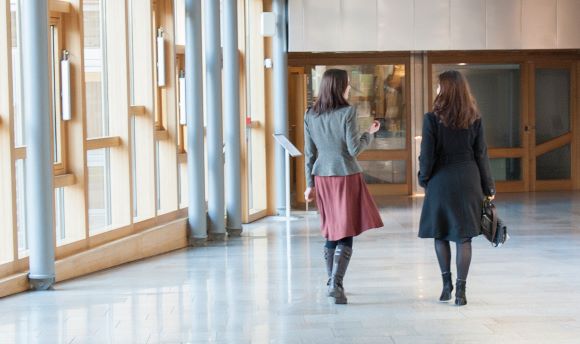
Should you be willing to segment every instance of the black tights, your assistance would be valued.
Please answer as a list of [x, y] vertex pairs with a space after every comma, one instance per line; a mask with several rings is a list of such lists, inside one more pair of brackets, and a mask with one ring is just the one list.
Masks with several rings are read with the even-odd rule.
[[353, 238], [352, 236], [350, 237], [346, 237], [341, 239], [337, 241], [331, 241], [327, 240], [325, 244], [325, 247], [331, 249], [337, 249], [335, 248], [339, 245], [347, 246], [351, 248], [352, 248], [353, 244]]
[[[470, 265], [472, 253], [471, 238], [469, 238], [456, 242], [456, 256], [457, 274], [457, 278], [466, 281]], [[443, 273], [450, 272], [451, 252], [449, 241], [443, 240], [435, 239], [435, 249], [441, 272]]]

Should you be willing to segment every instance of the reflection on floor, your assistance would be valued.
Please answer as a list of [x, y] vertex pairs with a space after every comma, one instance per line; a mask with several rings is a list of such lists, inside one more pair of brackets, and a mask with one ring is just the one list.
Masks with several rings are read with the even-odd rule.
[[481, 238], [474, 240], [474, 255], [468, 283], [468, 306], [462, 307], [437, 302], [440, 290], [440, 279], [431, 241], [416, 239], [416, 233], [422, 198], [384, 198], [380, 200], [385, 227], [364, 234], [355, 241], [354, 254], [345, 282], [350, 305], [335, 305], [325, 295], [325, 275], [318, 219], [314, 214], [303, 214], [301, 220], [288, 223], [268, 219], [245, 227], [244, 236], [222, 244], [176, 252], [57, 285], [56, 291], [25, 293], [0, 300], [0, 343], [338, 343], [579, 343], [580, 334], [580, 193], [540, 193], [536, 194], [500, 195], [497, 204], [511, 231], [512, 238], [504, 248], [492, 248]]

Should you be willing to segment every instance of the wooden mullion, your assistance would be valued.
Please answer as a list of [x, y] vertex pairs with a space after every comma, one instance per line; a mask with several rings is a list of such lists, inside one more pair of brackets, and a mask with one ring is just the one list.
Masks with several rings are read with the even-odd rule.
[[489, 158], [493, 159], [500, 158], [522, 158], [524, 157], [526, 153], [524, 148], [489, 148], [488, 151]]
[[535, 65], [532, 61], [527, 64], [528, 83], [526, 91], [528, 95], [528, 104], [529, 108], [528, 115], [529, 130], [528, 133], [529, 171], [529, 191], [536, 191], [536, 155], [535, 151], [536, 147], [536, 121], [535, 98]]
[[117, 136], [108, 136], [110, 137], [92, 138], [86, 140], [86, 150], [94, 150], [106, 148], [110, 148], [117, 147], [121, 146], [122, 142], [121, 137]]
[[131, 63], [133, 67], [133, 101], [141, 107], [132, 106], [130, 110], [141, 114], [133, 116], [134, 124], [134, 144], [133, 151], [135, 155], [134, 159], [135, 163], [133, 176], [135, 180], [135, 201], [137, 208], [136, 217], [142, 220], [155, 217], [156, 211], [155, 162], [155, 124], [155, 106], [154, 95], [156, 88], [154, 77], [155, 70], [154, 39], [156, 30], [153, 24], [152, 12], [153, 6], [151, 0], [131, 1], [129, 12], [132, 18], [131, 23], [132, 27], [130, 31], [132, 36], [133, 59]]
[[10, 1], [0, 1], [0, 22], [6, 23], [0, 26], [0, 76], [0, 122], [0, 165], [0, 193], [4, 201], [0, 203], [0, 261], [16, 261], [18, 257], [17, 228], [16, 219], [16, 202], [15, 163], [13, 147], [14, 143], [14, 123], [12, 77], [12, 46]]
[[533, 125], [530, 113], [531, 109], [529, 102], [532, 96], [529, 90], [530, 84], [530, 78], [531, 68], [528, 63], [522, 63], [520, 66], [520, 130], [521, 144], [523, 151], [523, 158], [521, 163], [522, 173], [522, 179], [524, 182], [524, 191], [531, 191], [531, 165], [530, 160], [532, 157], [530, 153], [531, 142], [530, 142], [532, 130], [529, 129], [533, 127]]
[[54, 180], [53, 185], [55, 189], [57, 188], [61, 188], [73, 185], [76, 183], [76, 178], [74, 174], [62, 174], [54, 177]]
[[[165, 39], [166, 87], [157, 89], [160, 91], [158, 101], [162, 115], [163, 127], [167, 132], [167, 136], [165, 140], [158, 141], [159, 153], [157, 157], [159, 165], [164, 167], [158, 170], [159, 174], [156, 178], [159, 183], [159, 209], [157, 209], [157, 214], [164, 214], [177, 210], [179, 206], [178, 164], [177, 160], [178, 144], [177, 140], [179, 123], [178, 120], [178, 94], [176, 68], [175, 40], [174, 23], [174, 12], [173, 1], [169, 0], [157, 0], [157, 5], [155, 10], [157, 18], [155, 30], [158, 26], [163, 26], [165, 34]], [[187, 173], [182, 173], [182, 181], [187, 178]]]
[[247, 49], [248, 43], [245, 38], [246, 36], [246, 0], [238, 0], [238, 40], [240, 43], [240, 61], [239, 59], [240, 87], [239, 93], [240, 99], [240, 109], [243, 115], [240, 119], [241, 137], [240, 147], [241, 161], [241, 188], [242, 202], [241, 206], [242, 216], [242, 222], [247, 223], [251, 222], [250, 218], [249, 199], [249, 189], [248, 180], [249, 170], [248, 147], [246, 137], [246, 117], [250, 115], [247, 110], [248, 106], [248, 101], [249, 91], [247, 88], [247, 81], [249, 77], [247, 69], [247, 58], [248, 54]]
[[70, 0], [71, 12], [62, 16], [62, 39], [63, 45], [69, 53], [69, 58], [71, 69], [71, 104], [72, 118], [65, 124], [66, 140], [62, 143], [66, 148], [63, 153], [66, 157], [66, 172], [75, 176], [75, 183], [64, 188], [64, 220], [66, 232], [66, 241], [72, 241], [83, 240], [89, 236], [88, 215], [88, 170], [86, 158], [86, 122], [84, 50], [83, 17], [83, 0]]
[[573, 180], [573, 188], [577, 190], [580, 189], [580, 61], [578, 61], [572, 65], [571, 80], [572, 84], [571, 91], [571, 108], [573, 143], [571, 148], [572, 158], [572, 169], [571, 173]]
[[128, 30], [127, 1], [111, 0], [106, 0], [106, 11], [103, 15], [108, 19], [105, 21], [106, 29], [105, 45], [108, 53], [104, 62], [107, 66], [107, 88], [109, 123], [109, 131], [111, 136], [118, 136], [123, 144], [110, 148], [110, 186], [111, 198], [110, 208], [111, 212], [112, 228], [124, 226], [132, 222], [133, 216], [131, 158], [132, 154], [130, 148], [132, 135], [129, 122], [128, 110], [130, 105], [129, 98], [129, 85], [128, 50], [129, 44]]
[[398, 150], [369, 150], [365, 151], [358, 156], [358, 160], [363, 161], [379, 161], [402, 160], [408, 160], [408, 151], [405, 149], [400, 149]]
[[63, 13], [70, 13], [72, 9], [70, 8], [74, 6], [71, 4], [72, 0], [71, 1], [53, 0], [49, 0], [48, 2], [49, 12], [54, 13], [62, 14]]
[[405, 109], [404, 113], [406, 124], [405, 134], [406, 136], [405, 144], [406, 156], [406, 172], [407, 194], [410, 195], [413, 193], [413, 176], [412, 139], [412, 115], [411, 94], [413, 85], [411, 75], [411, 56], [409, 55], [405, 62], [405, 78], [406, 82], [405, 87]]
[[375, 196], [388, 195], [408, 195], [408, 188], [407, 183], [403, 184], [371, 184], [367, 186], [371, 194]]
[[554, 150], [564, 146], [572, 142], [573, 136], [571, 132], [570, 132], [548, 141], [536, 146], [535, 151], [535, 156], [538, 157], [547, 153]]
[[526, 190], [526, 184], [524, 180], [519, 180], [521, 181], [496, 181], [496, 189], [497, 191], [502, 193], [507, 192], [525, 192]]

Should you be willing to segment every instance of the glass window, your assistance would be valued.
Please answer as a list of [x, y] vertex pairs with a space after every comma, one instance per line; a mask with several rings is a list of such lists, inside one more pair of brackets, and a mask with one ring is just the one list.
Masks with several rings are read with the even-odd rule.
[[14, 120], [14, 124], [15, 146], [21, 146], [25, 145], [24, 121], [24, 113], [22, 107], [22, 85], [21, 62], [22, 58], [21, 51], [21, 43], [20, 2], [16, 0], [10, 0], [11, 17], [12, 39], [12, 54], [13, 94]]
[[111, 225], [110, 190], [109, 148], [92, 150], [87, 152], [88, 178], [89, 210], [89, 232], [92, 234], [105, 230]]
[[536, 176], [537, 180], [566, 180], [571, 178], [571, 149], [570, 145], [566, 145], [540, 156], [536, 160]]
[[366, 184], [406, 184], [406, 161], [402, 160], [395, 161], [358, 161], [364, 171], [363, 174]]
[[516, 181], [522, 179], [522, 175], [521, 158], [497, 158], [495, 159], [490, 159], [490, 164], [492, 175], [495, 181]]
[[545, 69], [537, 68], [535, 75], [535, 92], [536, 136], [536, 144], [541, 144], [569, 132], [570, 130], [570, 71], [567, 69]]
[[[245, 116], [256, 123], [260, 123], [260, 127], [253, 128], [246, 125], [244, 138], [246, 145], [245, 157], [247, 176], [245, 181], [247, 193], [246, 200], [248, 204], [247, 215], [252, 215], [260, 212], [267, 208], [267, 198], [260, 186], [264, 185], [267, 176], [266, 165], [266, 148], [268, 139], [263, 127], [266, 119], [264, 100], [265, 88], [265, 75], [263, 63], [264, 58], [263, 39], [259, 33], [260, 14], [262, 10], [262, 3], [251, 0], [244, 0], [245, 6], [245, 53], [244, 58], [245, 68], [241, 68], [244, 72], [246, 95], [246, 105], [244, 111]], [[205, 156], [205, 166], [207, 174], [207, 156]], [[204, 111], [204, 123], [208, 122]], [[206, 184], [206, 200], [207, 196], [207, 182]]]
[[348, 73], [351, 87], [349, 103], [356, 107], [357, 115], [361, 132], [366, 131], [374, 119], [378, 120], [381, 124], [380, 130], [375, 134], [375, 138], [368, 149], [391, 150], [406, 149], [406, 107], [405, 66], [401, 64], [395, 65], [348, 65], [326, 66], [315, 66], [312, 70], [308, 81], [310, 85], [307, 95], [308, 104], [313, 104], [318, 98], [320, 82], [325, 71], [332, 68], [345, 69]]
[[26, 194], [25, 183], [26, 162], [22, 159], [20, 159], [15, 162], [16, 197], [17, 227], [17, 235], [19, 258], [27, 254], [28, 247], [26, 218], [25, 195]]
[[63, 122], [61, 119], [61, 105], [60, 66], [59, 28], [55, 23], [54, 25], [50, 25], [49, 32], [50, 65], [51, 83], [51, 108], [52, 128], [53, 150], [53, 162], [62, 169], [63, 165], [58, 165], [63, 162], [63, 153], [64, 148], [62, 144], [63, 126]]
[[65, 210], [64, 195], [64, 188], [56, 188], [55, 191], [55, 229], [57, 244], [58, 245], [66, 241], [67, 237], [66, 232], [64, 214]]
[[467, 79], [483, 118], [487, 143], [489, 147], [501, 147], [512, 148], [521, 146], [520, 125], [520, 65], [472, 64], [462, 64], [437, 64], [433, 65], [432, 85], [433, 99], [436, 94], [438, 75], [446, 70], [453, 69], [460, 71]]
[[103, 0], [84, 0], [83, 4], [84, 36], [84, 51], [86, 111], [86, 117], [87, 137], [92, 138], [106, 136], [108, 135], [107, 91], [106, 72], [106, 45], [104, 44], [105, 34], [105, 5]]

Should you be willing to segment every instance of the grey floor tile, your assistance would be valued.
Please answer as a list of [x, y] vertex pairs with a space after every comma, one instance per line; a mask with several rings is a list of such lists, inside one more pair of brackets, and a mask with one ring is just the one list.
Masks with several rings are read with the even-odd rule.
[[322, 259], [323, 240], [319, 233], [319, 220], [315, 215], [302, 213], [302, 219], [288, 224], [270, 218], [245, 226], [243, 236], [224, 243], [210, 243], [207, 247], [186, 249], [101, 272], [60, 284], [51, 292], [31, 292], [0, 299], [0, 343], [221, 343], [300, 343], [358, 343], [491, 343], [495, 344], [552, 343], [580, 343], [580, 272], [580, 192], [499, 195], [497, 204], [500, 214], [508, 225], [512, 238], [504, 248], [492, 248], [481, 238], [475, 238], [472, 265], [467, 285], [468, 305], [460, 308], [450, 303], [439, 303], [440, 277], [431, 241], [416, 238], [422, 198], [384, 197], [378, 200], [385, 225], [383, 229], [366, 232], [355, 240], [354, 253], [345, 281], [349, 305], [336, 305], [326, 295], [326, 274]]

